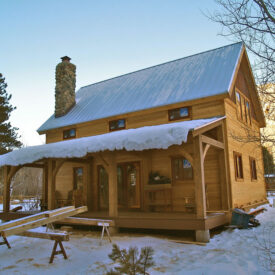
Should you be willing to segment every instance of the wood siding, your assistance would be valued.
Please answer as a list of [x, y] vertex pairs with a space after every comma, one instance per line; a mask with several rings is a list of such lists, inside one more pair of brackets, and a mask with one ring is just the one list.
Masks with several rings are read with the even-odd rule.
[[224, 111], [223, 100], [219, 100], [207, 101], [202, 100], [202, 102], [191, 105], [186, 104], [188, 103], [176, 104], [172, 105], [139, 112], [122, 115], [119, 117], [113, 117], [66, 127], [48, 131], [46, 134], [46, 143], [58, 142], [63, 140], [63, 131], [72, 128], [76, 128], [76, 138], [98, 135], [106, 133], [109, 133], [109, 121], [114, 120], [120, 118], [126, 118], [126, 129], [137, 128], [144, 126], [148, 126], [157, 125], [176, 122], [174, 121], [169, 121], [168, 116], [168, 109], [186, 106], [191, 106], [191, 116], [186, 119], [176, 120], [179, 121], [190, 120], [194, 119], [207, 118], [217, 116], [224, 116]]
[[[252, 127], [247, 126], [237, 118], [237, 111], [236, 106], [230, 99], [225, 100], [225, 105], [227, 132], [228, 147], [231, 185], [232, 199], [232, 206], [234, 207], [249, 206], [249, 204], [257, 203], [266, 199], [264, 179], [263, 160], [260, 142], [256, 141], [247, 142], [247, 134], [252, 132], [258, 139], [260, 136], [260, 132], [256, 121], [252, 119]], [[235, 174], [234, 159], [233, 154], [234, 150], [242, 155], [243, 172], [244, 177], [243, 180], [235, 180]], [[252, 157], [256, 159], [257, 175], [257, 181], [251, 180], [249, 157]], [[239, 141], [238, 138], [244, 138], [244, 141]]]

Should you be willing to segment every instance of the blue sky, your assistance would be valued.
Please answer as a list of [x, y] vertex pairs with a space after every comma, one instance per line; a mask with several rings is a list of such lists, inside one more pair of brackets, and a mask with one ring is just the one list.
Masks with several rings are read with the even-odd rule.
[[115, 76], [225, 45], [232, 43], [227, 39], [217, 35], [222, 27], [203, 16], [203, 12], [212, 11], [219, 8], [213, 0], [198, 0], [194, 1], [180, 0], [95, 0], [0, 0], [0, 22], [1, 30], [0, 53], [0, 71], [4, 76], [8, 85], [8, 92], [12, 94], [12, 104], [18, 107], [11, 116], [13, 126], [19, 127], [19, 132], [25, 145], [42, 144], [45, 137], [37, 135], [36, 130], [54, 111], [55, 66], [60, 61], [60, 57], [66, 55], [70, 56], [77, 67], [77, 88]]

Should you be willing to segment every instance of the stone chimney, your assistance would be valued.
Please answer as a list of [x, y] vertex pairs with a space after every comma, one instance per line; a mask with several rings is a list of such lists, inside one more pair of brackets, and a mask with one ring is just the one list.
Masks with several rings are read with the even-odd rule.
[[75, 104], [75, 97], [76, 75], [76, 67], [74, 64], [70, 63], [71, 58], [67, 57], [69, 56], [65, 56], [61, 58], [62, 62], [57, 65], [56, 68], [56, 76], [55, 99], [55, 117], [59, 117], [65, 115]]

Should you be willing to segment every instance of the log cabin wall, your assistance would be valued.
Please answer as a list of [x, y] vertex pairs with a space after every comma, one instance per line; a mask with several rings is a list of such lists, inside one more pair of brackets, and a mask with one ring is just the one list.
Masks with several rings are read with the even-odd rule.
[[[247, 82], [249, 77], [245, 72], [246, 65], [247, 60], [243, 59], [238, 73], [230, 99], [225, 99], [226, 130], [227, 132], [228, 148], [231, 184], [232, 200], [232, 207], [244, 207], [264, 201], [266, 197], [266, 194], [264, 182], [264, 178], [263, 159], [261, 146], [259, 141], [249, 142], [241, 141], [236, 137], [247, 137], [248, 132], [247, 129], [251, 132], [258, 138], [260, 137], [260, 130], [259, 125], [256, 119], [255, 111], [255, 107], [253, 104]], [[236, 88], [249, 99], [251, 107], [251, 114], [252, 120], [251, 125], [247, 125], [238, 118], [235, 97], [235, 88]], [[234, 156], [234, 152], [241, 153], [243, 168], [243, 179], [236, 179], [235, 171]], [[256, 161], [257, 181], [251, 179], [250, 157], [254, 158]]]
[[[126, 129], [134, 128], [138, 128], [144, 126], [148, 126], [164, 124], [169, 123], [168, 114], [168, 110], [171, 109], [188, 106], [191, 106], [191, 116], [187, 120], [194, 119], [207, 118], [216, 116], [220, 116], [224, 115], [223, 101], [220, 96], [215, 98], [202, 99], [192, 103], [173, 104], [173, 105], [161, 107], [157, 108], [123, 115], [99, 120], [80, 124], [48, 131], [46, 133], [46, 143], [58, 142], [63, 140], [63, 131], [72, 128], [76, 128], [76, 138], [91, 136], [107, 133], [109, 132], [109, 121], [122, 118], [126, 118]], [[172, 121], [172, 122], [183, 121], [183, 120]]]

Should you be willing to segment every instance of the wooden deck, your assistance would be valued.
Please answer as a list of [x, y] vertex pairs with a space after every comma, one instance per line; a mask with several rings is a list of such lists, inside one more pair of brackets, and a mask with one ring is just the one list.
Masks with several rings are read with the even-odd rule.
[[[153, 229], [183, 230], [206, 230], [214, 228], [225, 224], [229, 222], [228, 214], [223, 213], [208, 213], [206, 219], [198, 219], [195, 214], [189, 213], [173, 213], [169, 212], [165, 213], [139, 212], [119, 212], [118, 217], [109, 217], [107, 212], [86, 212], [76, 216], [79, 217], [89, 219], [94, 219], [113, 220], [115, 227], [126, 228]], [[9, 220], [16, 219], [21, 217], [30, 215], [30, 212], [24, 212], [8, 213], [0, 212], [0, 219], [5, 220]], [[85, 225], [85, 220], [79, 224]], [[71, 224], [77, 224], [77, 222], [73, 223], [73, 221]], [[86, 225], [89, 225], [88, 221]], [[67, 221], [66, 224], [69, 224]]]

